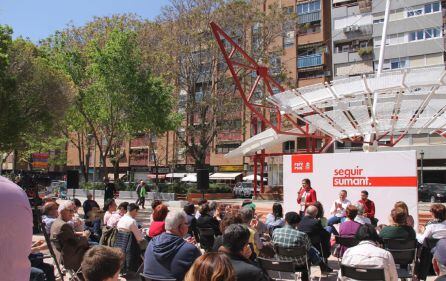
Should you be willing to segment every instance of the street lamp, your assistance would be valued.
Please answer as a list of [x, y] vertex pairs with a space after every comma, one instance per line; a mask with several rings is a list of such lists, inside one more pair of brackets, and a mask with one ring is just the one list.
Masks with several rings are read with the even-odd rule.
[[424, 152], [422, 149], [420, 152], [420, 182], [421, 184], [419, 185], [423, 185], [424, 184], [423, 173], [423, 164], [424, 156]]

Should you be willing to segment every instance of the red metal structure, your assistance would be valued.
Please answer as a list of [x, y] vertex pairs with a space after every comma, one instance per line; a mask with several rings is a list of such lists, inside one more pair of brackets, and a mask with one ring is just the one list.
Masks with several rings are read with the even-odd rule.
[[[280, 109], [276, 106], [272, 104], [266, 105], [257, 103], [253, 101], [253, 96], [257, 88], [262, 84], [270, 96], [274, 95], [274, 90], [281, 92], [286, 90], [268, 74], [268, 66], [260, 65], [251, 57], [229, 36], [215, 23], [211, 21], [210, 25], [213, 33], [230, 71], [235, 83], [237, 89], [245, 105], [252, 112], [251, 119], [251, 124], [255, 124], [254, 130], [254, 134], [261, 133], [257, 131], [257, 119], [262, 121], [262, 131], [267, 127], [271, 127], [278, 134], [294, 135], [297, 137], [306, 138], [307, 147], [305, 153], [323, 153], [332, 145], [334, 141], [331, 137], [318, 132], [310, 133], [308, 125], [300, 126], [296, 119], [287, 114], [281, 114]], [[261, 171], [261, 181], [260, 185], [262, 193], [264, 188], [263, 183], [263, 170], [265, 157], [270, 156], [277, 156], [284, 155], [283, 153], [267, 154], [262, 150], [260, 154], [253, 155], [254, 169], [254, 186], [257, 186], [257, 169], [258, 161], [260, 161]], [[240, 78], [239, 73], [243, 70], [249, 72], [255, 72], [256, 78], [249, 91], [245, 91]], [[290, 132], [282, 130], [282, 116], [298, 129], [299, 133]], [[270, 119], [270, 115], [264, 114], [262, 109], [267, 109], [275, 113], [275, 123]], [[323, 139], [325, 144], [322, 148], [317, 149], [315, 143], [316, 139]], [[254, 187], [254, 194], [257, 195], [257, 191]]]

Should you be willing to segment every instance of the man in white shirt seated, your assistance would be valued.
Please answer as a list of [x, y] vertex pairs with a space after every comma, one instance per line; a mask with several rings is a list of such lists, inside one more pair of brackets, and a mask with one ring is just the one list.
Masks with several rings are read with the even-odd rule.
[[136, 219], [139, 210], [139, 206], [134, 203], [130, 203], [127, 208], [127, 212], [119, 221], [117, 225], [117, 229], [120, 231], [128, 232], [132, 232], [138, 242], [139, 242], [145, 239], [141, 231], [139, 230], [135, 219]]
[[335, 200], [330, 210], [330, 214], [333, 216], [328, 219], [327, 225], [330, 226], [340, 223], [344, 221], [346, 216], [346, 210], [347, 206], [351, 205], [351, 203], [347, 198], [347, 191], [345, 190], [341, 190], [339, 194], [339, 199]]
[[[372, 225], [368, 224], [364, 224], [359, 229], [356, 235], [356, 239], [360, 241], [359, 245], [347, 249], [342, 258], [342, 264], [348, 266], [357, 268], [380, 269], [380, 268], [384, 269], [385, 277], [385, 281], [397, 281], [398, 277], [396, 268], [392, 254], [378, 246], [379, 237]], [[352, 279], [342, 276], [341, 270], [339, 271], [339, 279], [343, 281], [351, 280]]]
[[442, 204], [432, 204], [430, 210], [431, 215], [433, 219], [426, 224], [423, 234], [417, 234], [417, 239], [420, 244], [423, 244], [425, 238], [432, 238], [439, 239], [446, 238], [446, 207]]

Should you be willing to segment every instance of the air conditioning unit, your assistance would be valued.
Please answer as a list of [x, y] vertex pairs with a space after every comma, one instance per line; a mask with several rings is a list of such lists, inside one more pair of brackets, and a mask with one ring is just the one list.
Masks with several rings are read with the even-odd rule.
[[350, 32], [351, 30], [351, 26], [348, 26], [343, 28], [343, 32]]

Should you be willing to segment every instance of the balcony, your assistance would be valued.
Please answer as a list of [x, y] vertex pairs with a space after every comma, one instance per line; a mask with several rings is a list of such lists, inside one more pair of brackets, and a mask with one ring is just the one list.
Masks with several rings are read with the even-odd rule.
[[310, 67], [319, 66], [323, 64], [323, 57], [321, 53], [319, 54], [315, 54], [311, 55], [303, 56], [298, 57], [298, 68], [303, 68]]
[[313, 22], [321, 20], [320, 11], [314, 11], [316, 12], [307, 13], [298, 15], [298, 24], [304, 24]]
[[144, 137], [139, 137], [131, 140], [130, 143], [130, 147], [133, 148], [142, 147], [146, 147], [148, 146], [148, 142], [147, 137], [143, 136]]

